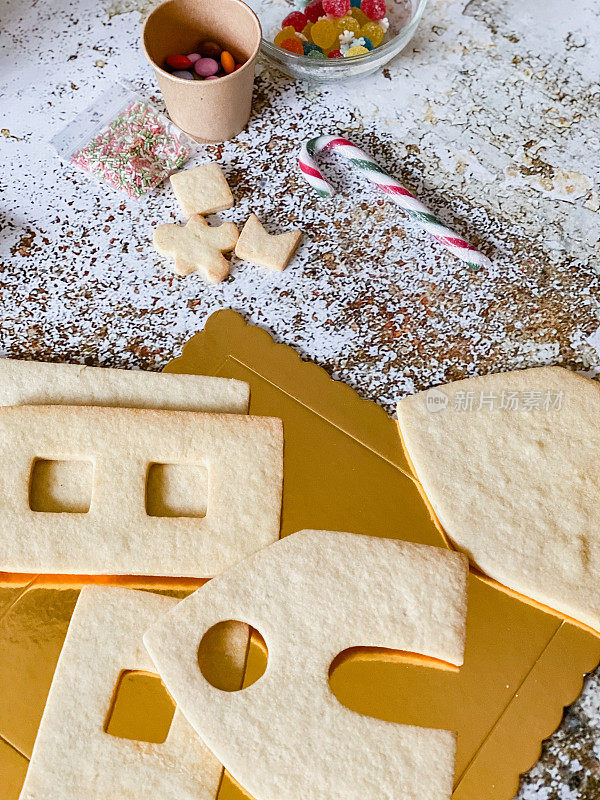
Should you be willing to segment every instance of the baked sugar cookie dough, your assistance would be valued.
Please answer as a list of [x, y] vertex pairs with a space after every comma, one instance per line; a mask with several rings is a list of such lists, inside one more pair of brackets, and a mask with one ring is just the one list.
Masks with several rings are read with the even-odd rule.
[[[283, 433], [281, 420], [275, 418], [190, 412], [63, 406], [0, 407], [0, 463], [6, 466], [0, 473], [0, 571], [34, 573], [159, 575], [181, 577], [209, 577], [276, 540], [279, 535], [283, 465]], [[93, 472], [91, 497], [87, 513], [52, 513], [32, 506], [28, 491], [37, 460], [57, 459], [92, 464]], [[148, 504], [147, 487], [151, 467], [164, 464], [201, 467], [207, 471], [208, 501], [205, 515], [164, 516], [155, 514]]]
[[264, 228], [256, 214], [252, 213], [246, 222], [239, 237], [235, 250], [236, 255], [241, 259], [250, 263], [277, 271], [283, 271], [289, 263], [299, 243], [302, 233], [299, 229], [288, 231], [284, 233], [271, 235]]
[[505, 586], [600, 631], [600, 384], [561, 367], [542, 367], [458, 381], [402, 399], [398, 404], [399, 429], [414, 470], [443, 529], [456, 547], [466, 553], [478, 569]]
[[[216, 797], [222, 770], [221, 764], [200, 740], [180, 710], [176, 708], [165, 742], [150, 743], [112, 735], [104, 730], [114, 692], [123, 670], [142, 670], [154, 673], [155, 669], [142, 643], [143, 631], [161, 615], [178, 603], [175, 599], [147, 592], [105, 586], [84, 588], [79, 597], [59, 660], [38, 732], [20, 800], [91, 800], [103, 797], [124, 800], [176, 797], [181, 800], [211, 800]], [[231, 656], [232, 672], [236, 670], [241, 680], [245, 651], [244, 641], [239, 641], [239, 631], [231, 628], [221, 646]]]
[[239, 235], [236, 226], [229, 221], [217, 226], [210, 226], [201, 215], [195, 214], [189, 218], [185, 226], [181, 226], [169, 223], [158, 226], [155, 230], [153, 236], [154, 247], [161, 255], [174, 259], [174, 272], [182, 277], [199, 270], [208, 283], [216, 283], [225, 279], [229, 274], [229, 263], [222, 253], [234, 250]]
[[0, 362], [0, 406], [27, 405], [86, 405], [131, 408], [147, 408], [247, 414], [249, 401], [249, 384], [239, 380], [216, 377], [93, 367], [83, 365], [47, 363], [3, 358]]
[[206, 215], [231, 208], [235, 202], [226, 179], [219, 165], [215, 162], [210, 162], [196, 167], [180, 171], [170, 176], [170, 181], [174, 192], [184, 214], [188, 218], [196, 214]]
[[[341, 705], [330, 689], [327, 676], [333, 659], [342, 651], [359, 645], [406, 650], [461, 666], [465, 642], [467, 560], [460, 554], [440, 548], [348, 533], [305, 530], [287, 537], [214, 578], [157, 621], [143, 638], [163, 681], [197, 732], [234, 778], [257, 800], [322, 800], [327, 797], [354, 800], [448, 800], [452, 792], [456, 738], [452, 732], [398, 724], [364, 716]], [[207, 682], [198, 667], [198, 647], [203, 634], [220, 621], [233, 619], [249, 623], [263, 635], [268, 649], [267, 671], [255, 684], [240, 692], [224, 693]]]
[[[250, 389], [247, 383], [239, 380], [208, 376], [164, 373], [7, 359], [0, 359], [0, 406], [27, 405], [78, 405], [244, 414], [248, 412]], [[40, 460], [36, 467], [36, 479], [30, 483], [30, 495], [36, 507], [51, 511], [76, 512], [87, 507], [91, 474], [91, 464], [65, 460]], [[183, 470], [172, 464], [165, 464], [153, 470], [148, 488], [150, 504], [160, 514], [171, 514], [179, 508], [185, 510], [187, 498], [194, 498], [196, 507], [206, 501], [206, 483], [196, 469]]]

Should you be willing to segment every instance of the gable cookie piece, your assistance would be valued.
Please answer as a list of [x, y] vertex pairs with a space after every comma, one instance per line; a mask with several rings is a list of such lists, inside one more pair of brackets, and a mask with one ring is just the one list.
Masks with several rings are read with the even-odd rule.
[[243, 228], [235, 249], [236, 255], [241, 259], [256, 265], [282, 272], [287, 266], [297, 247], [303, 231], [295, 230], [276, 235], [269, 235], [255, 214], [251, 214]]
[[[161, 732], [153, 743], [111, 734], [107, 724], [116, 688], [124, 674], [134, 670], [155, 673], [154, 666], [143, 646], [142, 636], [144, 629], [178, 602], [172, 598], [115, 587], [85, 587], [80, 594], [54, 676], [21, 795], [19, 800], [85, 800], [102, 797], [117, 797], [123, 800], [136, 800], [142, 797], [177, 797], [183, 800], [210, 800], [216, 796], [222, 769], [221, 764], [199, 739], [179, 709], [175, 709], [168, 732]], [[222, 643], [241, 675], [246, 647], [236, 638]], [[148, 707], [128, 716], [149, 718]]]
[[234, 249], [240, 235], [236, 227], [231, 221], [215, 227], [209, 225], [201, 215], [193, 215], [184, 226], [173, 224], [164, 224], [155, 229], [153, 239], [155, 248], [160, 254], [174, 259], [174, 271], [179, 275], [187, 275], [198, 270], [202, 271], [208, 282], [216, 283], [225, 279], [229, 273], [229, 263], [222, 254]]
[[442, 386], [402, 399], [398, 404], [398, 419], [401, 436], [417, 477], [444, 531], [457, 548], [464, 551], [479, 569], [506, 587], [600, 631], [600, 467], [598, 457], [600, 450], [600, 384], [560, 367], [541, 367], [464, 380]]
[[[465, 642], [467, 561], [461, 554], [429, 546], [339, 532], [305, 531], [288, 536], [210, 581], [161, 618], [143, 638], [164, 682], [200, 736], [238, 782], [257, 800], [321, 800], [325, 797], [352, 800], [449, 800], [452, 790], [456, 738], [454, 733], [388, 722], [361, 715], [341, 705], [330, 689], [327, 674], [338, 653], [358, 645], [406, 650], [461, 666]], [[203, 635], [221, 621], [237, 619], [248, 623], [262, 634], [269, 652], [267, 670], [258, 681], [240, 692], [220, 692], [204, 678], [198, 665], [198, 648]]]
[[[6, 466], [0, 473], [0, 571], [29, 573], [117, 574], [208, 578], [278, 538], [282, 491], [283, 437], [281, 420], [273, 418], [187, 412], [64, 406], [25, 406], [0, 409], [0, 463]], [[33, 503], [29, 489], [37, 464], [50, 459], [88, 463], [92, 472], [92, 489], [88, 507], [70, 513], [40, 508]], [[154, 472], [166, 465], [180, 466], [184, 485], [189, 468], [205, 475], [206, 509], [199, 503], [192, 514], [165, 513], [150, 491]], [[175, 492], [175, 507], [180, 504]]]
[[223, 172], [217, 163], [212, 162], [178, 172], [170, 176], [171, 185], [182, 210], [186, 217], [190, 217], [195, 214], [207, 215], [230, 208], [234, 205], [234, 199]]

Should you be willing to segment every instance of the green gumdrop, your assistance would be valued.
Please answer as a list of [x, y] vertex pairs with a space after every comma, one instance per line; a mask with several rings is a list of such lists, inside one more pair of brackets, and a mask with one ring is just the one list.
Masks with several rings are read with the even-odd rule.
[[313, 50], [307, 54], [309, 58], [318, 59], [326, 59], [327, 57], [322, 51]]

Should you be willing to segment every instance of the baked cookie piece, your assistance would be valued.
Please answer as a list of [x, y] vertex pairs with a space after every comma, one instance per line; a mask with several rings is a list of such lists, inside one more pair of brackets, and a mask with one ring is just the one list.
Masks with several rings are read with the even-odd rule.
[[[224, 571], [158, 620], [146, 633], [143, 639], [164, 682], [184, 714], [206, 744], [239, 784], [257, 800], [320, 800], [324, 797], [352, 800], [451, 800], [457, 734], [446, 730], [424, 728], [366, 717], [340, 704], [327, 681], [330, 667], [337, 654], [358, 645], [402, 650], [425, 657], [433, 670], [437, 659], [455, 667], [462, 665], [466, 634], [467, 558], [441, 548], [343, 532], [306, 531], [290, 535]], [[221, 692], [211, 686], [198, 664], [198, 648], [204, 633], [221, 620], [246, 619], [263, 635], [268, 648], [268, 669], [252, 687], [242, 692]]]
[[[129, 737], [126, 731], [111, 733], [110, 722], [117, 722], [120, 692], [129, 680], [153, 681], [154, 665], [141, 644], [143, 631], [178, 603], [174, 598], [112, 586], [83, 587], [80, 594], [54, 676], [21, 795], [22, 800], [90, 800], [103, 797], [118, 797], [124, 800], [142, 797], [175, 797], [185, 800], [216, 797], [223, 769], [218, 760], [198, 738], [193, 729], [163, 690], [153, 704], [134, 706], [126, 717], [134, 722], [147, 719], [169, 724], [169, 714], [173, 717], [167, 732], [154, 727], [152, 741], [140, 741]], [[224, 653], [231, 672], [231, 685], [241, 684], [247, 639], [243, 629], [230, 626], [220, 629], [220, 641], [214, 641], [214, 654]], [[163, 697], [163, 707], [157, 709], [157, 699]]]
[[[211, 577], [246, 556], [275, 541], [279, 537], [283, 475], [283, 431], [281, 419], [216, 413], [53, 405], [0, 408], [0, 492], [0, 571], [21, 573]], [[66, 458], [88, 473], [89, 492], [81, 494], [81, 483], [76, 483], [74, 497], [84, 497], [86, 507], [74, 509], [81, 513], [47, 513], [46, 499], [29, 492], [42, 459]], [[178, 509], [188, 486], [194, 498], [188, 511]], [[57, 499], [69, 502], [73, 494], [66, 486]]]
[[216, 283], [225, 279], [229, 273], [229, 263], [222, 254], [234, 249], [239, 237], [238, 230], [233, 223], [227, 222], [215, 227], [210, 226], [200, 214], [194, 214], [184, 226], [173, 224], [164, 224], [155, 229], [153, 239], [155, 249], [162, 255], [174, 259], [174, 271], [179, 275], [187, 275], [200, 269], [209, 283]]
[[37, 405], [66, 405], [156, 409], [241, 414], [248, 413], [249, 397], [249, 384], [239, 380], [205, 376], [147, 372], [142, 370], [129, 370], [0, 358], [0, 406]]
[[231, 208], [234, 203], [234, 199], [223, 172], [217, 163], [212, 162], [172, 174], [170, 180], [173, 190], [185, 216], [190, 217], [195, 214], [205, 215]]
[[561, 367], [539, 367], [461, 380], [401, 399], [398, 405], [398, 422], [404, 445], [417, 476], [443, 530], [457, 548], [463, 551], [479, 569], [504, 586], [600, 631], [600, 473], [598, 455], [600, 448], [600, 384]]
[[264, 228], [257, 216], [253, 212], [243, 227], [235, 251], [237, 256], [241, 259], [256, 265], [282, 272], [286, 267], [297, 247], [302, 234], [302, 230], [293, 230], [277, 235], [270, 235]]

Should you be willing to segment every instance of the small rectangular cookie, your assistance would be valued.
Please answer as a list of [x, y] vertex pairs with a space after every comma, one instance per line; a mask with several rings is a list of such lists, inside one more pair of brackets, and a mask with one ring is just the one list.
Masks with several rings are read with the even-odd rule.
[[250, 263], [277, 271], [283, 271], [291, 259], [298, 245], [302, 234], [302, 230], [294, 230], [276, 235], [270, 235], [264, 228], [257, 216], [253, 212], [243, 227], [235, 249], [236, 256], [241, 259]]
[[[191, 577], [209, 577], [279, 538], [283, 472], [283, 437], [281, 420], [274, 418], [188, 412], [63, 406], [25, 406], [0, 408], [0, 570], [9, 572], [73, 574], [116, 574]], [[38, 463], [50, 460], [62, 460], [86, 466], [92, 471], [91, 491], [87, 506], [76, 513], [58, 512], [37, 506], [29, 489]], [[149, 504], [148, 488], [152, 471], [159, 465], [171, 465], [204, 473], [208, 496], [206, 512], [202, 507], [182, 516], [160, 514], [160, 505]]]
[[244, 414], [248, 412], [249, 396], [249, 384], [239, 380], [199, 375], [156, 373], [147, 371], [91, 367], [83, 365], [47, 363], [3, 358], [0, 362], [0, 406], [29, 405], [77, 405], [134, 408], [147, 408]]
[[[107, 721], [123, 674], [132, 671], [156, 671], [141, 642], [144, 630], [178, 602], [173, 598], [117, 587], [85, 587], [80, 594], [54, 676], [23, 787], [20, 800], [89, 800], [102, 797], [129, 800], [175, 797], [185, 800], [216, 798], [223, 767], [198, 737], [177, 707], [165, 740], [148, 743], [107, 733]], [[241, 676], [244, 660], [245, 644], [234, 629], [224, 631], [223, 647]]]
[[184, 214], [188, 218], [195, 214], [207, 215], [230, 208], [234, 205], [234, 199], [226, 179], [221, 169], [217, 163], [211, 162], [196, 167], [178, 172], [170, 176], [170, 181], [174, 192]]

